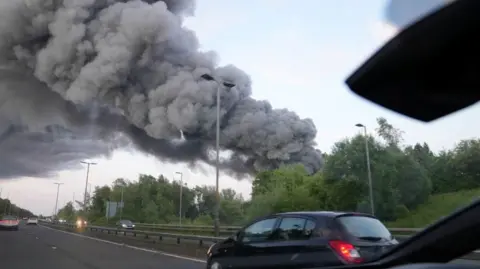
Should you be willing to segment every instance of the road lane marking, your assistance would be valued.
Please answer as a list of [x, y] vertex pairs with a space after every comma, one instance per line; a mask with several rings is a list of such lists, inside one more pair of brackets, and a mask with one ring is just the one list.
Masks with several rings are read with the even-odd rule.
[[187, 257], [179, 255], [172, 254], [160, 251], [143, 248], [125, 244], [126, 243], [119, 243], [93, 237], [65, 231], [56, 229], [41, 225], [39, 225], [40, 227], [52, 230], [57, 232], [61, 232], [67, 234], [79, 237], [81, 238], [85, 238], [97, 241], [114, 245], [128, 248], [140, 251], [142, 251], [161, 255], [180, 259], [196, 262], [202, 263], [206, 263], [206, 261], [204, 260]]

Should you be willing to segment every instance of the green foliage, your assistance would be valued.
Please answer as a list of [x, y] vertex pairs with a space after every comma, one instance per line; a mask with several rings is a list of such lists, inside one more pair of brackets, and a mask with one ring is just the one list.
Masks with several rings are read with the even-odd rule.
[[456, 192], [433, 195], [429, 198], [427, 202], [421, 205], [407, 214], [393, 222], [388, 223], [388, 227], [400, 227], [398, 228], [407, 227], [420, 228], [431, 224], [441, 218], [450, 214], [454, 211], [467, 205], [480, 197], [480, 189], [475, 189], [471, 190], [464, 190]]
[[1, 199], [0, 197], [0, 216], [8, 215], [12, 215], [20, 217], [20, 218], [34, 216], [34, 214], [33, 213], [14, 204], [8, 199]]
[[72, 202], [68, 202], [65, 206], [58, 211], [57, 215], [59, 219], [63, 219], [67, 221], [72, 222], [76, 220], [76, 215], [74, 207]]
[[[460, 141], [453, 150], [433, 154], [427, 143], [403, 146], [402, 131], [397, 129], [384, 118], [377, 119], [376, 136], [370, 135], [366, 137], [362, 133], [335, 143], [330, 154], [324, 154], [325, 162], [323, 169], [315, 175], [309, 175], [301, 165], [285, 165], [278, 169], [257, 173], [252, 183], [252, 198], [246, 201], [232, 189], [221, 190], [219, 217], [222, 225], [241, 225], [256, 217], [278, 212], [318, 210], [355, 211], [370, 212], [369, 182], [366, 158], [366, 141], [369, 149], [371, 169], [375, 215], [381, 219], [399, 227], [412, 226], [416, 227], [425, 225], [463, 205], [474, 196], [480, 194], [471, 189], [480, 188], [480, 139], [475, 139]], [[77, 214], [85, 214], [91, 222], [110, 224], [121, 218], [130, 219], [136, 222], [161, 223], [179, 223], [180, 182], [167, 180], [164, 176], [139, 175], [138, 181], [132, 182], [119, 178], [110, 186], [97, 187], [93, 195], [87, 199], [87, 212], [74, 212], [71, 203], [61, 209], [59, 214], [71, 220]], [[182, 187], [182, 224], [213, 225], [213, 214], [217, 199], [214, 186]], [[105, 201], [121, 201], [122, 193], [125, 206], [114, 218], [107, 220], [105, 216]], [[466, 201], [451, 193], [456, 191], [466, 194]]]

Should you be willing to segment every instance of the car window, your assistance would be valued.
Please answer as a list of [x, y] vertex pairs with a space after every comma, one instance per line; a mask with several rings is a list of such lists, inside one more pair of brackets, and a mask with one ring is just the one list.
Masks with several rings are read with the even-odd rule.
[[0, 219], [5, 220], [16, 220], [16, 217], [10, 216], [4, 216]]
[[387, 228], [376, 218], [361, 216], [343, 216], [338, 218], [337, 217], [337, 221], [345, 228], [347, 232], [354, 236], [359, 238], [363, 237], [382, 238], [389, 239], [391, 238], [391, 234]]
[[275, 231], [272, 237], [273, 240], [304, 240], [310, 238], [315, 227], [315, 222], [304, 218], [292, 217], [288, 217], [281, 220], [279, 227]]
[[134, 224], [129, 220], [121, 220], [120, 223], [123, 224], [129, 225]]
[[277, 220], [277, 218], [268, 218], [270, 219], [265, 219], [257, 222], [244, 229], [244, 231], [242, 239], [243, 242], [254, 242], [265, 241], [272, 233], [274, 227]]
[[310, 238], [314, 231], [316, 226], [316, 224], [315, 222], [311, 220], [307, 220], [304, 230], [305, 236], [309, 236], [307, 237]]

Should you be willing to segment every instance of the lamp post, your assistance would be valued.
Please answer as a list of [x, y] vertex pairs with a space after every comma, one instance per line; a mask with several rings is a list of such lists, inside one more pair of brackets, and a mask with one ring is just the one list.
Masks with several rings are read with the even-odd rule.
[[208, 74], [205, 74], [200, 77], [208, 81], [215, 81], [217, 85], [217, 93], [216, 116], [216, 182], [215, 186], [216, 196], [216, 202], [214, 210], [214, 224], [215, 236], [218, 237], [219, 235], [219, 218], [220, 204], [219, 181], [219, 152], [220, 148], [219, 144], [220, 136], [220, 92], [221, 86], [228, 90], [236, 86], [235, 84], [230, 82], [222, 81]]
[[122, 219], [124, 203], [124, 187], [122, 184], [121, 189], [121, 194], [120, 209], [120, 220]]
[[373, 190], [372, 178], [371, 173], [371, 169], [369, 153], [368, 139], [366, 126], [360, 123], [359, 123], [354, 126], [358, 127], [363, 128], [364, 132], [365, 144], [366, 157], [367, 167], [368, 178], [369, 184], [369, 192], [370, 200], [371, 214], [374, 215], [375, 213], [374, 207]]
[[86, 181], [85, 185], [84, 198], [84, 212], [86, 212], [87, 208], [87, 191], [89, 176], [90, 165], [96, 165], [96, 163], [92, 162], [88, 162], [82, 161], [80, 162], [87, 165]]
[[183, 190], [183, 173], [179, 172], [175, 172], [175, 174], [179, 174], [180, 176], [180, 186], [179, 203], [179, 224], [181, 227], [182, 223], [182, 202], [183, 198], [182, 194]]
[[54, 215], [56, 219], [57, 217], [58, 201], [59, 194], [59, 190], [60, 186], [64, 183], [55, 183], [53, 184], [57, 185], [57, 190], [56, 199], [55, 206]]

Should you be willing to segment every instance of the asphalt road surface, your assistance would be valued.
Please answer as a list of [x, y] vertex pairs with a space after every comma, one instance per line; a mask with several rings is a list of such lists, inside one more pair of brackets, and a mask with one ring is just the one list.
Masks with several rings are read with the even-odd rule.
[[21, 225], [20, 231], [0, 231], [0, 267], [11, 269], [34, 269], [38, 268], [59, 269], [148, 269], [158, 269], [162, 268], [169, 269], [196, 269], [205, 268], [205, 264], [194, 259], [184, 258], [164, 255], [157, 252], [139, 250], [83, 237], [41, 226], [29, 226]]
[[[162, 253], [157, 251], [127, 247], [115, 242], [111, 243], [98, 239], [92, 239], [81, 235], [69, 233], [42, 226], [21, 226], [19, 231], [0, 231], [0, 267], [11, 269], [35, 269], [39, 268], [58, 269], [151, 269], [174, 269], [200, 269], [205, 268], [205, 264], [202, 260]], [[457, 260], [453, 263], [479, 265], [479, 261]]]

